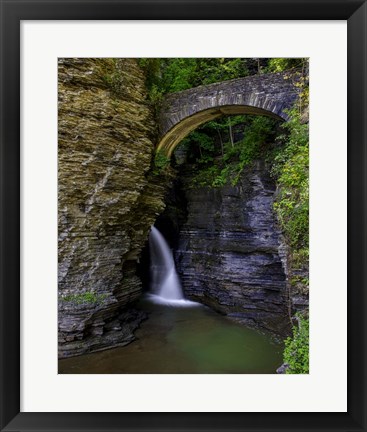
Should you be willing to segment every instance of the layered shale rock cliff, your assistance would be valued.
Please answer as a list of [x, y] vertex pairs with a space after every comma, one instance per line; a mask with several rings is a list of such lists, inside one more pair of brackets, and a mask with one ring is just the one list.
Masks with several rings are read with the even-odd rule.
[[[276, 333], [285, 334], [288, 325], [285, 274], [279, 254], [280, 236], [272, 209], [275, 186], [263, 161], [258, 161], [244, 172], [237, 186], [226, 186], [219, 188], [184, 188], [188, 207], [187, 222], [182, 226], [179, 236], [179, 246], [176, 255], [176, 261], [186, 295], [246, 324], [258, 326]], [[187, 185], [190, 180], [189, 175], [186, 179]]]
[[129, 312], [124, 308], [133, 302], [141, 293], [141, 283], [134, 273], [137, 261], [148, 234], [149, 228], [163, 208], [164, 180], [156, 181], [154, 175], [149, 173], [155, 141], [155, 123], [150, 109], [146, 102], [144, 78], [134, 59], [59, 59], [59, 132], [58, 136], [59, 234], [59, 267], [58, 276], [59, 298], [59, 356], [64, 357], [124, 344], [134, 339], [132, 332], [142, 318], [141, 313], [129, 308]]

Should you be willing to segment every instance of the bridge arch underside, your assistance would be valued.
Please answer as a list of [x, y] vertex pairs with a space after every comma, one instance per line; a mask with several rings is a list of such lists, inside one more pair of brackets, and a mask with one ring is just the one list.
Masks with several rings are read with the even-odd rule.
[[164, 154], [170, 158], [174, 150], [187, 135], [201, 125], [207, 122], [226, 115], [240, 115], [242, 114], [267, 116], [282, 121], [288, 120], [287, 119], [284, 114], [281, 116], [274, 113], [272, 111], [266, 110], [252, 106], [240, 105], [227, 105], [229, 106], [224, 106], [206, 109], [184, 118], [176, 124], [169, 130], [165, 134], [160, 140], [156, 151]]

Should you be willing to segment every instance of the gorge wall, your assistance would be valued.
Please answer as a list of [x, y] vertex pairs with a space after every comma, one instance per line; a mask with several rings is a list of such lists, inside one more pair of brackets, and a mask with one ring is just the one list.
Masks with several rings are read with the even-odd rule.
[[[148, 267], [148, 252], [141, 253], [147, 242], [150, 227], [155, 223], [168, 238], [175, 251], [175, 258], [186, 296], [246, 324], [258, 326], [278, 334], [285, 334], [289, 325], [288, 294], [285, 272], [286, 257], [273, 211], [275, 187], [265, 162], [260, 160], [244, 171], [237, 185], [217, 188], [193, 187], [190, 181], [190, 166], [179, 167], [179, 176], [173, 182], [172, 169], [168, 167], [160, 172], [152, 168], [152, 161], [157, 142], [157, 125], [147, 98], [143, 73], [134, 59], [59, 59], [58, 159], [58, 290], [59, 358], [125, 345], [134, 340], [134, 331], [146, 316], [133, 306], [142, 293], [142, 276]], [[303, 307], [302, 292], [297, 301]]]
[[135, 271], [137, 261], [150, 227], [164, 207], [165, 180], [149, 173], [155, 143], [156, 127], [151, 110], [146, 101], [144, 77], [135, 60], [131, 59], [64, 59], [59, 59], [59, 100], [58, 163], [59, 211], [58, 216], [59, 236], [58, 240], [59, 256], [58, 284], [59, 294], [59, 357], [65, 357], [125, 344], [134, 338], [132, 332], [143, 317], [141, 313], [126, 307], [139, 297], [141, 290], [141, 283]]
[[186, 296], [203, 303], [243, 323], [264, 328], [278, 334], [286, 334], [288, 325], [286, 278], [279, 253], [279, 249], [281, 245], [280, 236], [273, 211], [273, 202], [275, 187], [264, 161], [259, 160], [254, 163], [252, 167], [246, 168], [236, 186], [224, 186], [219, 188], [199, 187], [190, 187], [190, 170], [184, 178], [184, 189], [187, 202], [187, 220], [180, 230], [178, 249], [176, 253], [176, 261]]

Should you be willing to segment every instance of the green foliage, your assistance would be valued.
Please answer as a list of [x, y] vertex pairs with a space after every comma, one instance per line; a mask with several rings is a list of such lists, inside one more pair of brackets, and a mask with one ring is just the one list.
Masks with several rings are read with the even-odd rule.
[[272, 58], [268, 60], [267, 72], [280, 72], [295, 68], [303, 67], [304, 66], [307, 59], [301, 58]]
[[146, 83], [149, 89], [157, 80], [157, 75], [158, 77], [161, 73], [161, 65], [162, 59], [158, 58], [140, 58], [139, 60], [138, 58], [138, 63], [143, 70], [144, 70], [146, 78]]
[[190, 187], [192, 188], [203, 187], [208, 186], [215, 187], [214, 184], [216, 184], [220, 181], [216, 179], [221, 176], [221, 170], [218, 165], [211, 165], [206, 167], [202, 167], [197, 170], [195, 175], [191, 178], [191, 182]]
[[[267, 117], [253, 116], [235, 116], [207, 123], [201, 130], [193, 132], [186, 138], [185, 143], [193, 153], [195, 148], [199, 148], [199, 154], [196, 159], [197, 167], [197, 173], [192, 180], [192, 187], [203, 186], [220, 187], [230, 183], [234, 186], [238, 183], [242, 171], [248, 166], [266, 150], [266, 143], [270, 141], [273, 137], [275, 132], [275, 121]], [[242, 138], [238, 141], [233, 137], [229, 140], [230, 134], [234, 135], [229, 129], [229, 124], [232, 129], [240, 125]], [[217, 136], [219, 130], [220, 140], [227, 138], [220, 146], [216, 143], [214, 138]]]
[[270, 141], [274, 134], [275, 128], [275, 124], [272, 119], [265, 117], [255, 116], [245, 130], [244, 134], [244, 138], [233, 147], [228, 149], [224, 158], [227, 161], [238, 161], [233, 163], [233, 171], [237, 174], [232, 180], [232, 185], [236, 185], [244, 168], [252, 163], [257, 158], [266, 151], [266, 143]]
[[175, 59], [166, 59], [165, 67], [163, 68], [162, 81], [163, 87], [165, 91], [169, 93], [184, 90], [195, 86], [195, 79], [196, 59], [184, 58], [177, 58]]
[[149, 99], [154, 103], [159, 103], [165, 93], [179, 91], [193, 87], [193, 78], [196, 59], [178, 58], [143, 58], [138, 61], [145, 73], [146, 77], [146, 83], [149, 94]]
[[274, 208], [288, 244], [296, 251], [304, 249], [308, 250], [309, 238], [309, 156], [308, 133], [308, 124], [302, 124], [300, 120], [300, 114], [295, 110], [290, 111], [290, 122], [284, 123], [283, 128], [289, 134], [282, 139], [286, 139], [285, 145], [277, 149], [274, 155], [272, 173], [277, 182], [279, 191], [277, 198], [274, 204]]
[[292, 257], [291, 265], [292, 263], [292, 268], [296, 270], [298, 269], [302, 269], [305, 263], [308, 263], [309, 257], [309, 249], [308, 247], [306, 248], [302, 248], [297, 250], [293, 250], [292, 253]]
[[164, 94], [185, 90], [194, 87], [247, 76], [264, 72], [278, 72], [295, 68], [304, 68], [308, 59], [298, 58], [272, 58], [268, 59], [248, 58], [140, 58], [138, 61], [145, 73], [150, 102], [158, 105]]
[[114, 69], [113, 67], [113, 72], [106, 74], [103, 78], [104, 81], [106, 85], [109, 89], [111, 93], [111, 95], [116, 97], [118, 98], [122, 96], [125, 88], [123, 84], [123, 81], [122, 76], [120, 70], [120, 63], [119, 59], [113, 59]]
[[299, 325], [293, 326], [293, 337], [288, 337], [285, 341], [285, 347], [283, 355], [283, 361], [289, 365], [289, 367], [286, 372], [288, 374], [309, 374], [309, 320], [304, 317], [299, 313], [295, 315]]
[[221, 169], [213, 180], [212, 183], [212, 187], [221, 187], [227, 184], [229, 177], [231, 173], [231, 167], [229, 166], [224, 167], [226, 168]]
[[208, 133], [208, 129], [203, 130], [199, 129], [194, 131], [185, 139], [185, 143], [191, 146], [195, 146], [199, 149], [200, 157], [197, 161], [201, 165], [213, 162], [214, 158], [215, 150], [214, 140], [212, 135]]
[[159, 151], [155, 154], [154, 161], [154, 163], [153, 174], [158, 175], [166, 171], [167, 169], [170, 165], [170, 158], [168, 157], [163, 153]]
[[292, 276], [290, 280], [290, 284], [293, 286], [295, 286], [299, 283], [300, 283], [304, 286], [308, 286], [309, 284], [309, 279], [308, 277], [304, 277], [297, 275], [293, 276]]
[[104, 80], [107, 86], [110, 90], [112, 94], [113, 95], [118, 97], [121, 96], [123, 90], [122, 81], [121, 77], [118, 72], [113, 72], [115, 73], [108, 74], [104, 76]]
[[248, 75], [247, 59], [235, 58], [236, 59], [226, 58], [140, 58], [139, 63], [145, 72], [147, 85], [150, 100], [154, 103], [158, 103], [164, 94], [180, 91], [201, 85], [205, 85], [225, 80], [242, 77]]
[[78, 294], [72, 294], [61, 298], [61, 300], [67, 302], [71, 302], [75, 304], [97, 304], [102, 302], [107, 298], [107, 294], [97, 294], [91, 291], [87, 292], [86, 292]]
[[199, 59], [196, 59], [196, 74], [194, 78], [197, 85], [205, 85], [226, 80], [243, 77], [249, 74], [246, 62], [247, 59], [239, 58], [203, 58]]

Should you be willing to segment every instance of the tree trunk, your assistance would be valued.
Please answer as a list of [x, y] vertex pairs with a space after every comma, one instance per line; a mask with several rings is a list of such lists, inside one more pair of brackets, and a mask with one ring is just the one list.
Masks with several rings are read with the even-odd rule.
[[234, 147], [234, 142], [233, 138], [232, 127], [230, 117], [229, 120], [229, 134], [230, 138], [231, 146]]
[[221, 148], [222, 157], [224, 157], [223, 141], [222, 138], [221, 134], [219, 129], [217, 129], [217, 134], [218, 132], [220, 142]]

